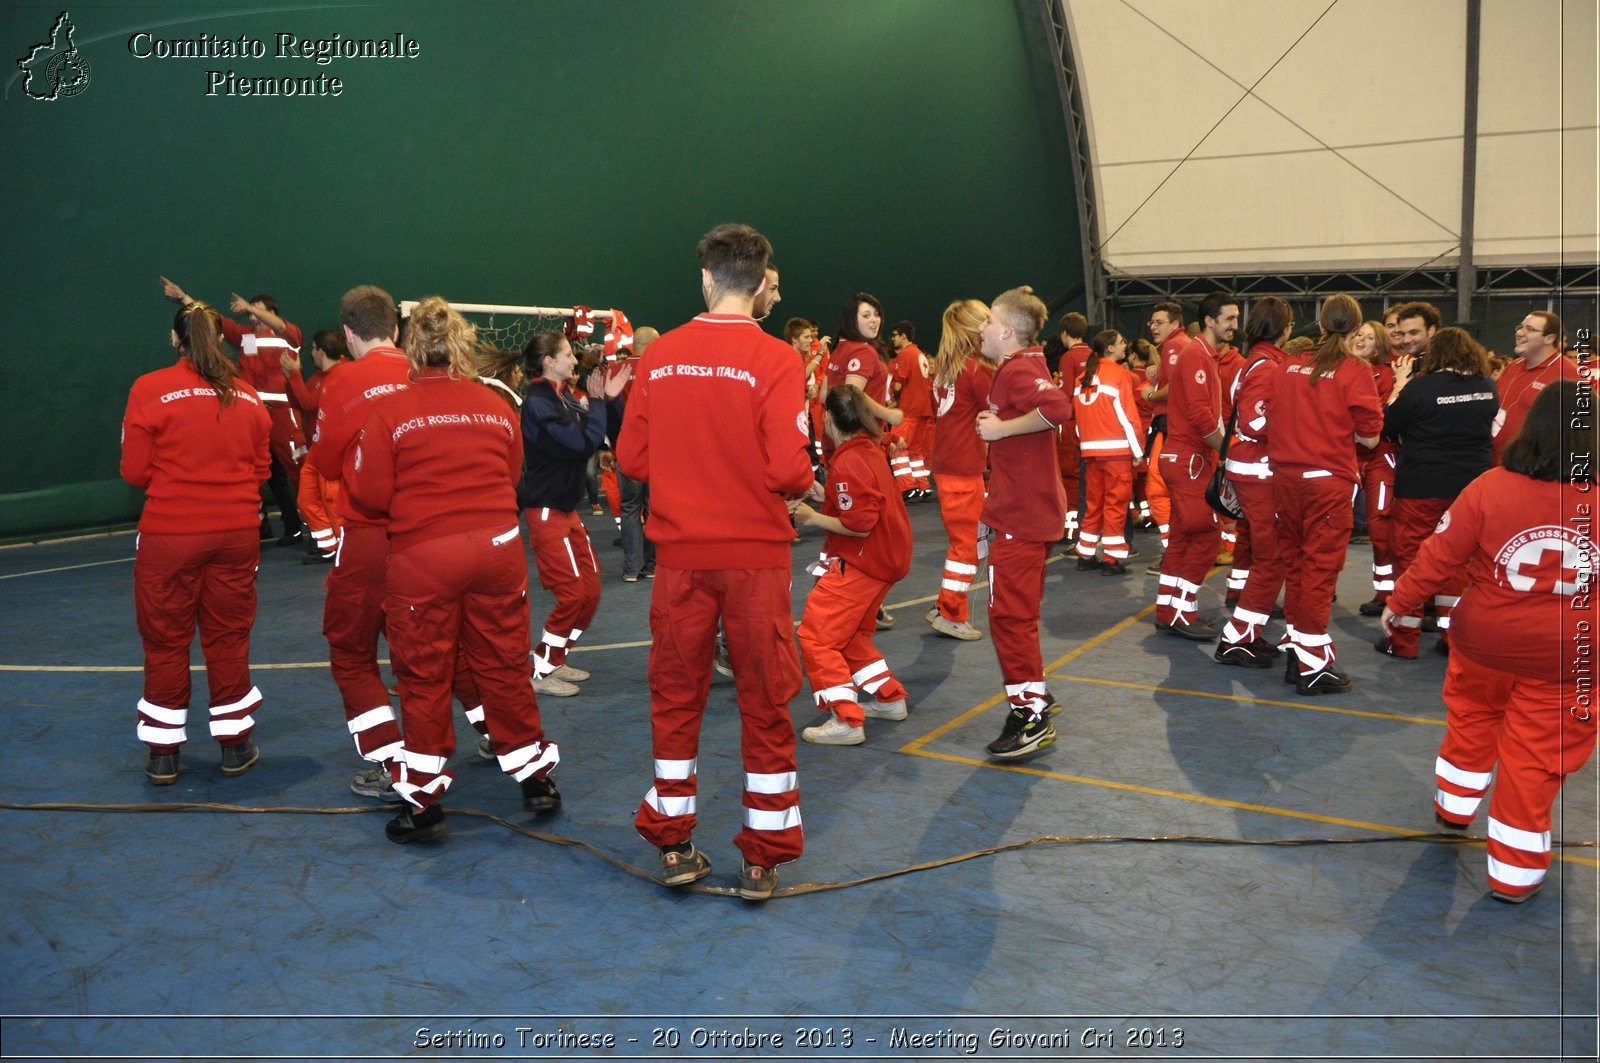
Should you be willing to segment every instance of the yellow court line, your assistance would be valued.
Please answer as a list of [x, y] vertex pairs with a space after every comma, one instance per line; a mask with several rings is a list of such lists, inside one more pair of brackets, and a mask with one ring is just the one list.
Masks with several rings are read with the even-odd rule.
[[[1052, 771], [1020, 764], [1003, 764], [956, 755], [929, 751], [916, 751], [916, 755], [953, 763], [1005, 771], [1117, 790], [1219, 807], [1311, 821], [1395, 835], [1431, 834], [1414, 828], [1392, 826], [1250, 803]], [[1600, 859], [1553, 853], [1553, 858], [1569, 863], [1600, 868]], [[1475, 839], [1465, 843], [1478, 848], [1484, 848], [1484, 842]]]
[[1366, 710], [1345, 709], [1321, 703], [1293, 702], [1287, 701], [1134, 683], [1130, 682], [1068, 675], [1048, 675], [1051, 679], [1147, 691], [1180, 694], [1204, 698], [1293, 708], [1308, 711], [1323, 712], [1445, 727], [1445, 721]]
[[[0, 672], [73, 673], [135, 673], [144, 671], [142, 666], [110, 666], [34, 665], [0, 664]], [[250, 663], [249, 668], [253, 671], [316, 669], [329, 667], [329, 661], [273, 663]], [[572, 647], [568, 653], [641, 648], [651, 646], [650, 640]], [[205, 664], [190, 664], [190, 671], [199, 673], [205, 670]], [[391, 663], [388, 658], [379, 658], [377, 664], [386, 665]]]

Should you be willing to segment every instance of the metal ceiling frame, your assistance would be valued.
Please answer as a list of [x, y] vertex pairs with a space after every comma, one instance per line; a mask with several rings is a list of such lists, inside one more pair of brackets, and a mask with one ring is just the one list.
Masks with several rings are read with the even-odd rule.
[[[1357, 270], [1244, 272], [1225, 270], [1202, 274], [1132, 275], [1108, 268], [1099, 252], [1100, 229], [1091, 122], [1073, 47], [1068, 0], [1038, 0], [1038, 10], [1054, 56], [1055, 77], [1074, 173], [1084, 282], [1081, 291], [1090, 320], [1107, 320], [1107, 310], [1168, 299], [1195, 299], [1219, 289], [1247, 298], [1274, 295], [1286, 298], [1313, 298], [1341, 292], [1368, 299], [1455, 298], [1460, 309], [1478, 297], [1556, 298], [1600, 296], [1600, 264], [1490, 267], [1473, 262], [1471, 244], [1473, 197], [1463, 204], [1464, 246], [1456, 248], [1460, 260], [1451, 266], [1428, 264], [1410, 268]], [[1479, 0], [1469, 0], [1468, 38], [1468, 100], [1476, 104], [1476, 61]], [[1050, 308], [1052, 313], [1081, 292], [1077, 289], [1059, 295]], [[1471, 175], [1476, 165], [1470, 145], [1462, 162]], [[1476, 131], [1476, 113], [1467, 113], [1463, 120], [1468, 133]]]

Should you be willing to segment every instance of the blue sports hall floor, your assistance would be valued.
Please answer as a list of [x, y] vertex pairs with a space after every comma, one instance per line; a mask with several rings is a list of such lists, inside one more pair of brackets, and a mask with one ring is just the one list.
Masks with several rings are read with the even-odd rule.
[[[715, 869], [698, 887], [671, 892], [652, 881], [656, 858], [630, 825], [649, 778], [647, 583], [623, 583], [610, 517], [585, 517], [606, 571], [601, 609], [572, 662], [594, 672], [578, 697], [543, 701], [545, 728], [562, 747], [562, 812], [534, 820], [459, 719], [449, 840], [436, 847], [391, 845], [382, 832], [390, 808], [349, 792], [354, 760], [319, 631], [324, 572], [283, 547], [264, 549], [254, 646], [261, 762], [246, 776], [224, 780], [202, 725], [185, 751], [179, 784], [152, 788], [133, 728], [141, 664], [130, 591], [134, 536], [122, 533], [0, 549], [0, 723], [4, 736], [1, 1057], [65, 1059], [952, 1059], [1594, 1059], [1597, 998], [1597, 784], [1594, 763], [1570, 780], [1555, 813], [1556, 861], [1544, 892], [1517, 908], [1487, 897], [1481, 817], [1465, 838], [1435, 835], [1430, 803], [1444, 657], [1397, 662], [1372, 652], [1364, 546], [1351, 548], [1332, 630], [1357, 686], [1346, 696], [1302, 700], [1278, 674], [1214, 666], [1210, 648], [1153, 632], [1152, 537], [1127, 578], [1077, 572], [1070, 558], [1049, 564], [1042, 639], [1053, 692], [1065, 707], [1055, 747], [1026, 763], [990, 763], [982, 751], [1002, 723], [993, 647], [934, 636], [922, 618], [938, 585], [944, 544], [936, 505], [915, 505], [916, 567], [889, 598], [898, 622], [879, 644], [912, 694], [909, 720], [870, 722], [864, 747], [799, 747], [807, 851], [765, 906], [735, 896], [740, 780], [732, 681], [714, 681], [701, 750], [701, 842]], [[818, 542], [811, 532], [794, 550], [797, 618]], [[797, 729], [817, 720], [805, 690], [792, 705]], [[1201, 611], [1217, 612], [1222, 576], [1212, 574]], [[974, 593], [974, 623], [988, 631], [982, 589]], [[549, 600], [533, 590], [536, 625]]]

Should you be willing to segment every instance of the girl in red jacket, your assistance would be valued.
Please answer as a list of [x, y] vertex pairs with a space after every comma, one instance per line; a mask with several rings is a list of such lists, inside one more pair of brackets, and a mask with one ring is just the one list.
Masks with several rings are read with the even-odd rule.
[[1286, 582], [1285, 617], [1291, 648], [1284, 677], [1304, 696], [1348, 692], [1353, 680], [1335, 667], [1336, 652], [1328, 627], [1338, 574], [1343, 568], [1353, 521], [1353, 501], [1358, 480], [1355, 444], [1374, 446], [1384, 425], [1381, 407], [1369, 367], [1350, 354], [1351, 340], [1362, 321], [1360, 307], [1350, 295], [1329, 296], [1318, 315], [1322, 334], [1313, 352], [1286, 359], [1276, 372], [1264, 430], [1271, 473], [1280, 552]]
[[944, 312], [942, 334], [933, 372], [936, 425], [931, 463], [941, 516], [949, 541], [936, 605], [925, 616], [937, 634], [966, 641], [981, 639], [982, 633], [971, 624], [968, 595], [978, 572], [978, 526], [985, 495], [984, 474], [987, 468], [987, 445], [973, 428], [977, 414], [986, 408], [994, 371], [993, 366], [980, 356], [979, 326], [988, 318], [988, 307], [979, 300], [969, 299], [951, 303]]
[[389, 552], [383, 609], [401, 700], [404, 748], [391, 769], [394, 789], [408, 804], [385, 828], [392, 842], [440, 842], [449, 831], [440, 801], [454, 777], [446, 766], [455, 745], [450, 707], [458, 644], [480, 692], [500, 768], [521, 783], [525, 810], [546, 813], [560, 808], [560, 796], [549, 777], [559, 760], [557, 746], [545, 740], [528, 674], [530, 646], [526, 556], [518, 523], [516, 484], [522, 468], [522, 436], [504, 401], [477, 382], [474, 329], [439, 297], [428, 297], [413, 310], [407, 334], [407, 354], [413, 367], [409, 387], [374, 401], [357, 442], [346, 487], [350, 501], [388, 526]]
[[1487, 829], [1488, 882], [1495, 900], [1522, 903], [1540, 889], [1551, 860], [1552, 806], [1567, 776], [1582, 769], [1595, 748], [1596, 730], [1592, 688], [1597, 552], [1592, 507], [1596, 438], [1592, 394], [1586, 385], [1564, 381], [1550, 385], [1534, 404], [1522, 430], [1503, 452], [1502, 465], [1477, 477], [1459, 493], [1390, 596], [1381, 620], [1389, 633], [1465, 570], [1468, 583], [1453, 614], [1450, 656], [1442, 691], [1448, 727], [1436, 762], [1435, 818], [1441, 827], [1458, 831], [1468, 828], [1494, 776]]
[[208, 304], [192, 300], [176, 314], [170, 340], [180, 359], [175, 365], [139, 377], [132, 386], [123, 423], [120, 474], [147, 494], [139, 525], [134, 574], [135, 610], [144, 652], [144, 691], [138, 705], [137, 737], [150, 747], [146, 773], [153, 785], [170, 785], [178, 779], [180, 746], [185, 742], [190, 691], [189, 648], [198, 624], [208, 679], [210, 733], [220, 744], [223, 776], [247, 773], [260, 756], [250, 739], [261, 694], [251, 683], [248, 662], [250, 634], [256, 611], [256, 569], [259, 561], [258, 506], [260, 485], [269, 476], [271, 420], [255, 389], [239, 378], [222, 345], [221, 315]]
[[[801, 732], [805, 741], [825, 745], [859, 745], [865, 741], [864, 717], [900, 720], [907, 718], [906, 693], [872, 640], [878, 610], [891, 588], [909, 572], [913, 543], [906, 510], [878, 439], [878, 420], [861, 390], [847, 384], [831, 389], [825, 401], [824, 429], [834, 446], [821, 514], [799, 501], [792, 510], [797, 523], [814, 525], [826, 531], [827, 570], [808, 596], [798, 635], [803, 661], [818, 707], [830, 713], [826, 721]], [[858, 689], [873, 699], [864, 709], [858, 701]]]
[[[1098, 568], [1107, 576], [1126, 575], [1129, 547], [1125, 532], [1132, 495], [1133, 464], [1141, 459], [1143, 434], [1134, 397], [1133, 378], [1121, 363], [1126, 358], [1127, 342], [1115, 329], [1099, 332], [1091, 342], [1091, 353], [1073, 390], [1076, 409], [1075, 429], [1085, 471], [1084, 486], [1085, 509], [1076, 549], [1080, 572]], [[1103, 551], [1103, 561], [1096, 561], [1097, 548]]]

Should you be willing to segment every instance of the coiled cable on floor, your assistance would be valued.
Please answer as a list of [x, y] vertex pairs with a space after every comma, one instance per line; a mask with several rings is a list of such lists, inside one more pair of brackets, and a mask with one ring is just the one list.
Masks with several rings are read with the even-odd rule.
[[[1361, 837], [1247, 839], [1200, 835], [1043, 835], [878, 872], [848, 881], [814, 882], [778, 887], [773, 897], [787, 897], [845, 889], [1042, 845], [1167, 844], [1288, 847], [1427, 842], [1455, 844], [1483, 844], [1484, 838], [1452, 832], [1419, 832], [1410, 834]], [[217, 812], [237, 814], [361, 815], [394, 812], [395, 805], [354, 807], [250, 806], [205, 802], [98, 804], [74, 802], [46, 802], [22, 804], [0, 801], [0, 809], [16, 811], [133, 813]], [[520, 825], [495, 814], [473, 808], [449, 806], [449, 816], [470, 816], [488, 820], [510, 831], [545, 843], [585, 850], [617, 869], [654, 884], [657, 876], [583, 840]], [[735, 888], [696, 883], [676, 891], [738, 898]], [[1600, 849], [1596, 841], [1552, 840], [1552, 849]]]

